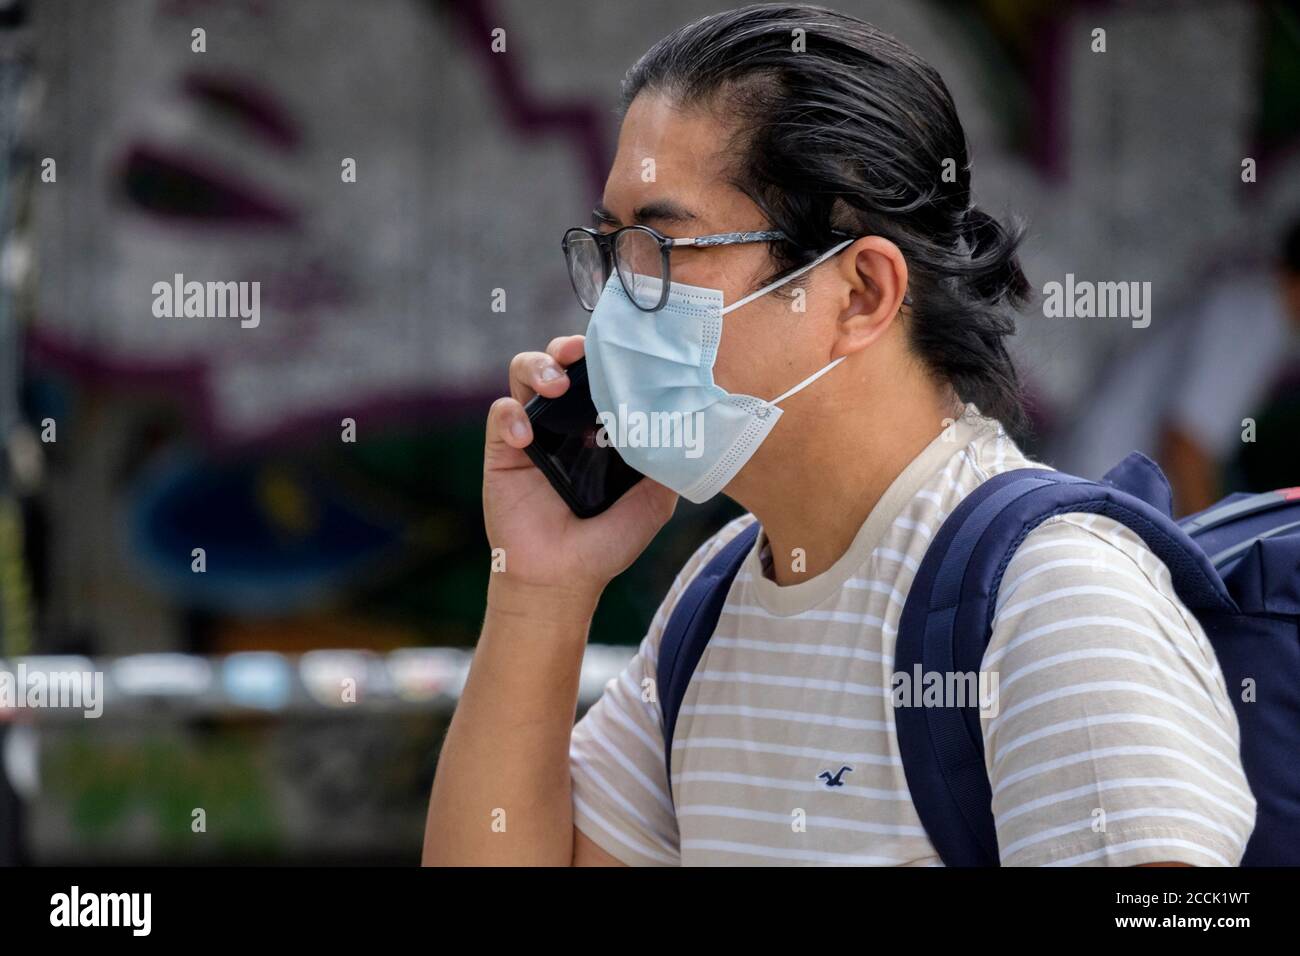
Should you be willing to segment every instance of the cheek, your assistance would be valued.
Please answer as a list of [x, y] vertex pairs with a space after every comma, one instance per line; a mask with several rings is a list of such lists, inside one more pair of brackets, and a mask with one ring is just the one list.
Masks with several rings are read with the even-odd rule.
[[724, 316], [722, 326], [722, 334], [717, 356], [713, 370], [714, 383], [729, 392], [750, 394], [750, 381], [744, 370], [750, 369], [752, 374], [753, 356], [746, 353], [755, 343], [746, 341], [743, 334], [742, 323], [737, 319]]
[[724, 318], [721, 341], [714, 369], [714, 383], [730, 392], [764, 398], [774, 397], [795, 383], [791, 376], [807, 365], [807, 343], [801, 316], [792, 317], [785, 301], [772, 299], [757, 301]]
[[766, 267], [763, 254], [739, 246], [694, 250], [688, 249], [676, 250], [671, 254], [670, 265], [672, 282], [686, 285], [721, 290], [724, 295], [724, 303], [731, 303], [751, 290], [761, 268]]

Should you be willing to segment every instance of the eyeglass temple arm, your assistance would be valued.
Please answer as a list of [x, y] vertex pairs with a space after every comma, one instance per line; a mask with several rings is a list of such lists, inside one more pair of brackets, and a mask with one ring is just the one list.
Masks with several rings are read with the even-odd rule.
[[675, 238], [669, 239], [669, 243], [673, 246], [705, 247], [764, 241], [773, 241], [785, 238], [785, 233], [778, 231], [750, 231], [748, 232], [733, 232], [690, 238]]
[[[690, 238], [668, 238], [668, 244], [672, 246], [705, 247], [744, 243], [764, 241], [774, 241], [786, 239], [786, 234], [781, 231], [740, 231]], [[846, 237], [853, 234], [838, 230], [831, 230], [834, 234]]]

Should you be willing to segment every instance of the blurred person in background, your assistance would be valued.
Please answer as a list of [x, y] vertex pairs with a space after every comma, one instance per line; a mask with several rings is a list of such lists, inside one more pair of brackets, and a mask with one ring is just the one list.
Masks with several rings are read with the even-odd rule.
[[[1207, 290], [1197, 310], [1191, 315], [1167, 395], [1160, 441], [1160, 459], [1174, 488], [1180, 512], [1189, 514], [1210, 506], [1230, 484], [1259, 492], [1291, 483], [1295, 474], [1287, 475], [1279, 451], [1293, 468], [1300, 436], [1300, 324], [1300, 216], [1289, 227], [1278, 256], [1267, 268], [1233, 274]], [[1261, 429], [1294, 436], [1291, 443], [1255, 441]]]
[[1300, 218], [1287, 228], [1277, 250], [1264, 265], [1228, 265], [1219, 273], [1190, 280], [1184, 309], [1170, 308], [1170, 321], [1157, 323], [1110, 362], [1088, 392], [1089, 398], [1049, 440], [1047, 458], [1064, 471], [1091, 477], [1132, 449], [1144, 449], [1159, 461], [1174, 490], [1176, 515], [1188, 515], [1208, 507], [1226, 492], [1270, 490], [1294, 484], [1294, 443], [1278, 439], [1300, 433]]
[[[489, 582], [485, 620], [468, 680], [441, 753], [428, 811], [426, 864], [681, 865], [828, 863], [931, 865], [939, 860], [910, 801], [888, 696], [898, 621], [915, 570], [940, 524], [966, 494], [996, 473], [1033, 465], [1006, 434], [1022, 415], [1017, 376], [1005, 346], [1029, 287], [1015, 253], [1019, 236], [974, 204], [965, 133], [939, 73], [895, 39], [850, 16], [807, 5], [758, 5], [707, 17], [659, 41], [626, 75], [619, 147], [594, 219], [603, 235], [638, 224], [672, 238], [733, 235], [725, 245], [671, 250], [667, 312], [635, 306], [607, 265], [588, 331], [514, 358], [508, 396], [493, 404], [487, 424], [483, 497], [488, 539], [509, 564]], [[1007, 569], [988, 651], [1005, 675], [1000, 718], [983, 723], [1001, 861], [1008, 864], [1235, 865], [1254, 826], [1255, 803], [1241, 769], [1236, 718], [1207, 637], [1174, 593], [1168, 574], [1135, 534], [1100, 515], [1062, 514], [1031, 531]], [[523, 406], [535, 393], [556, 398], [570, 387], [564, 369], [586, 353], [593, 384], [621, 398], [671, 401], [673, 355], [690, 354], [727, 408], [779, 410], [785, 420], [717, 448], [707, 442], [704, 477], [661, 484], [646, 478], [598, 518], [577, 520], [522, 451], [533, 437]], [[677, 491], [696, 502], [722, 490], [750, 511], [704, 543], [679, 574], [630, 665], [574, 728], [578, 675], [589, 622], [605, 585], [637, 557], [674, 511]], [[682, 704], [669, 769], [654, 679], [663, 626], [695, 573], [756, 519], [761, 525]], [[1110, 824], [1099, 833], [1091, 816], [1102, 792]], [[1098, 560], [1119, 572], [1092, 587]], [[734, 240], [735, 233], [761, 232], [768, 241]], [[791, 826], [795, 807], [815, 826]]]

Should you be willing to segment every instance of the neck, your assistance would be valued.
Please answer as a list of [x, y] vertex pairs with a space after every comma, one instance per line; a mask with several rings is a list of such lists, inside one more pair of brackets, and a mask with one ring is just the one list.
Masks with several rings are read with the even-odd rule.
[[[762, 478], [750, 488], [737, 481], [732, 496], [756, 516], [762, 524], [771, 548], [774, 579], [782, 586], [806, 581], [828, 569], [848, 550], [856, 534], [891, 483], [945, 427], [944, 420], [958, 418], [963, 406], [948, 390], [935, 386], [923, 373], [910, 367], [903, 372], [907, 383], [901, 388], [899, 378], [859, 369], [851, 359], [817, 385], [836, 383], [816, 396], [805, 390], [786, 402], [784, 416], [747, 471]], [[891, 381], [893, 386], [884, 395], [869, 387], [871, 381]], [[783, 442], [772, 443], [784, 430]]]

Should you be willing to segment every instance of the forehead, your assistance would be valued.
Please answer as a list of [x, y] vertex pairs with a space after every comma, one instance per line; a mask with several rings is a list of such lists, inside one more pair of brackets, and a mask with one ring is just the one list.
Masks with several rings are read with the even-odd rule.
[[656, 94], [639, 94], [628, 108], [621, 125], [617, 153], [606, 182], [603, 205], [624, 224], [633, 223], [637, 209], [668, 203], [691, 211], [691, 229], [698, 234], [715, 230], [749, 228], [762, 219], [752, 201], [729, 182], [731, 161], [723, 149], [732, 130], [708, 110], [696, 108], [681, 109], [667, 98]]

